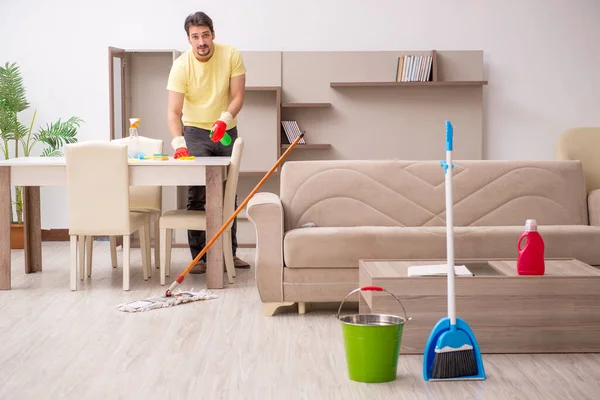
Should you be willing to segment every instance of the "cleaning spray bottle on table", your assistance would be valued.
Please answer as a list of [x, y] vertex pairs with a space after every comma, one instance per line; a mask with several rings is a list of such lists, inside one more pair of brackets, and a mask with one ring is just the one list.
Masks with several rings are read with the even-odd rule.
[[[544, 256], [544, 242], [541, 236], [537, 230], [537, 223], [535, 219], [527, 219], [525, 226], [525, 230], [520, 237], [518, 241], [518, 247], [517, 270], [519, 275], [544, 275], [545, 271]], [[525, 238], [525, 243], [523, 247], [521, 247], [524, 240]]]
[[139, 126], [140, 118], [130, 118], [129, 140], [128, 147], [128, 158], [133, 159], [140, 159], [144, 157], [140, 152], [139, 135], [137, 129]]

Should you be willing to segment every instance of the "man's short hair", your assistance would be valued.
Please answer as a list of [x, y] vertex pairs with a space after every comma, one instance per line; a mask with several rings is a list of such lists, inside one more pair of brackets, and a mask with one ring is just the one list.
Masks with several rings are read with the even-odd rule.
[[189, 15], [186, 19], [184, 25], [185, 31], [189, 37], [189, 30], [190, 26], [208, 26], [212, 34], [214, 32], [213, 25], [213, 21], [206, 13], [198, 11], [198, 12]]

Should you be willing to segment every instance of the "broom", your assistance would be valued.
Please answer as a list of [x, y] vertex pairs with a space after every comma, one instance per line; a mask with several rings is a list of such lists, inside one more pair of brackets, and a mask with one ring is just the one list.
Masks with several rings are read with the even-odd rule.
[[168, 307], [198, 300], [211, 299], [216, 298], [216, 296], [206, 291], [198, 292], [177, 292], [175, 289], [184, 281], [185, 277], [225, 230], [234, 219], [243, 209], [260, 188], [278, 167], [289, 153], [303, 137], [305, 133], [300, 133], [285, 152], [280, 157], [272, 167], [234, 212], [188, 266], [175, 280], [167, 290], [164, 296], [157, 297], [145, 300], [128, 302], [118, 306], [118, 310], [126, 312], [136, 312]]
[[424, 376], [426, 380], [467, 379], [485, 379], [485, 374], [478, 345], [472, 331], [466, 322], [456, 317], [455, 300], [455, 275], [453, 229], [453, 207], [452, 184], [452, 172], [453, 128], [450, 121], [446, 121], [446, 160], [441, 162], [445, 176], [445, 192], [447, 255], [447, 264], [448, 270], [447, 277], [448, 317], [440, 320], [434, 328], [427, 343], [424, 358]]

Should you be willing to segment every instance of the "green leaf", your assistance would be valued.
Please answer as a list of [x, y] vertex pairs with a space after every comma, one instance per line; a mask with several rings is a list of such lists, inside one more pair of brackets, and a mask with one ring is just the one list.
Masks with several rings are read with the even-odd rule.
[[30, 106], [26, 98], [25, 89], [19, 68], [15, 63], [10, 64], [6, 63], [4, 67], [0, 66], [0, 136], [6, 140], [14, 140], [19, 138], [22, 133], [18, 119], [17, 114]]
[[3, 68], [0, 65], [0, 103], [2, 103], [2, 108], [16, 114], [28, 108], [29, 104], [26, 98], [26, 92], [20, 70], [16, 63], [9, 64], [8, 61]]
[[38, 140], [48, 145], [50, 148], [46, 148], [42, 154], [44, 156], [55, 156], [56, 152], [62, 148], [65, 144], [76, 143], [77, 141], [77, 131], [83, 121], [77, 117], [72, 117], [63, 122], [61, 119], [53, 123], [47, 124], [45, 128], [40, 129], [40, 131], [34, 135], [34, 138], [37, 142]]
[[17, 114], [11, 111], [8, 107], [7, 103], [2, 103], [0, 100], [0, 133], [2, 137], [7, 140], [14, 140], [18, 133], [19, 127], [19, 122], [17, 118]]
[[26, 126], [21, 123], [22, 122], [17, 121], [16, 124], [16, 128], [14, 134], [16, 139], [18, 140], [24, 137], [28, 134], [29, 130]]
[[50, 148], [51, 147], [46, 147], [42, 152], [41, 157], [59, 157], [63, 155], [62, 151]]

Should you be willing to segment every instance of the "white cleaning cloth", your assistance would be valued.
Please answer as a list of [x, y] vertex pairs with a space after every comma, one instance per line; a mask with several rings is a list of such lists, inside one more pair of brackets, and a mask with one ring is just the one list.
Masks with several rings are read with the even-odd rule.
[[218, 296], [206, 290], [202, 290], [198, 292], [187, 291], [189, 292], [180, 292], [175, 295], [169, 297], [161, 296], [143, 300], [136, 300], [118, 305], [118, 311], [129, 312], [139, 312], [162, 308], [170, 307], [185, 303], [202, 300], [216, 299]]
[[[447, 264], [436, 264], [434, 265], [428, 265], [410, 266], [408, 269], [408, 277], [417, 276], [446, 276], [447, 274], [448, 268]], [[473, 274], [467, 269], [465, 265], [455, 265], [455, 276], [473, 276]]]

